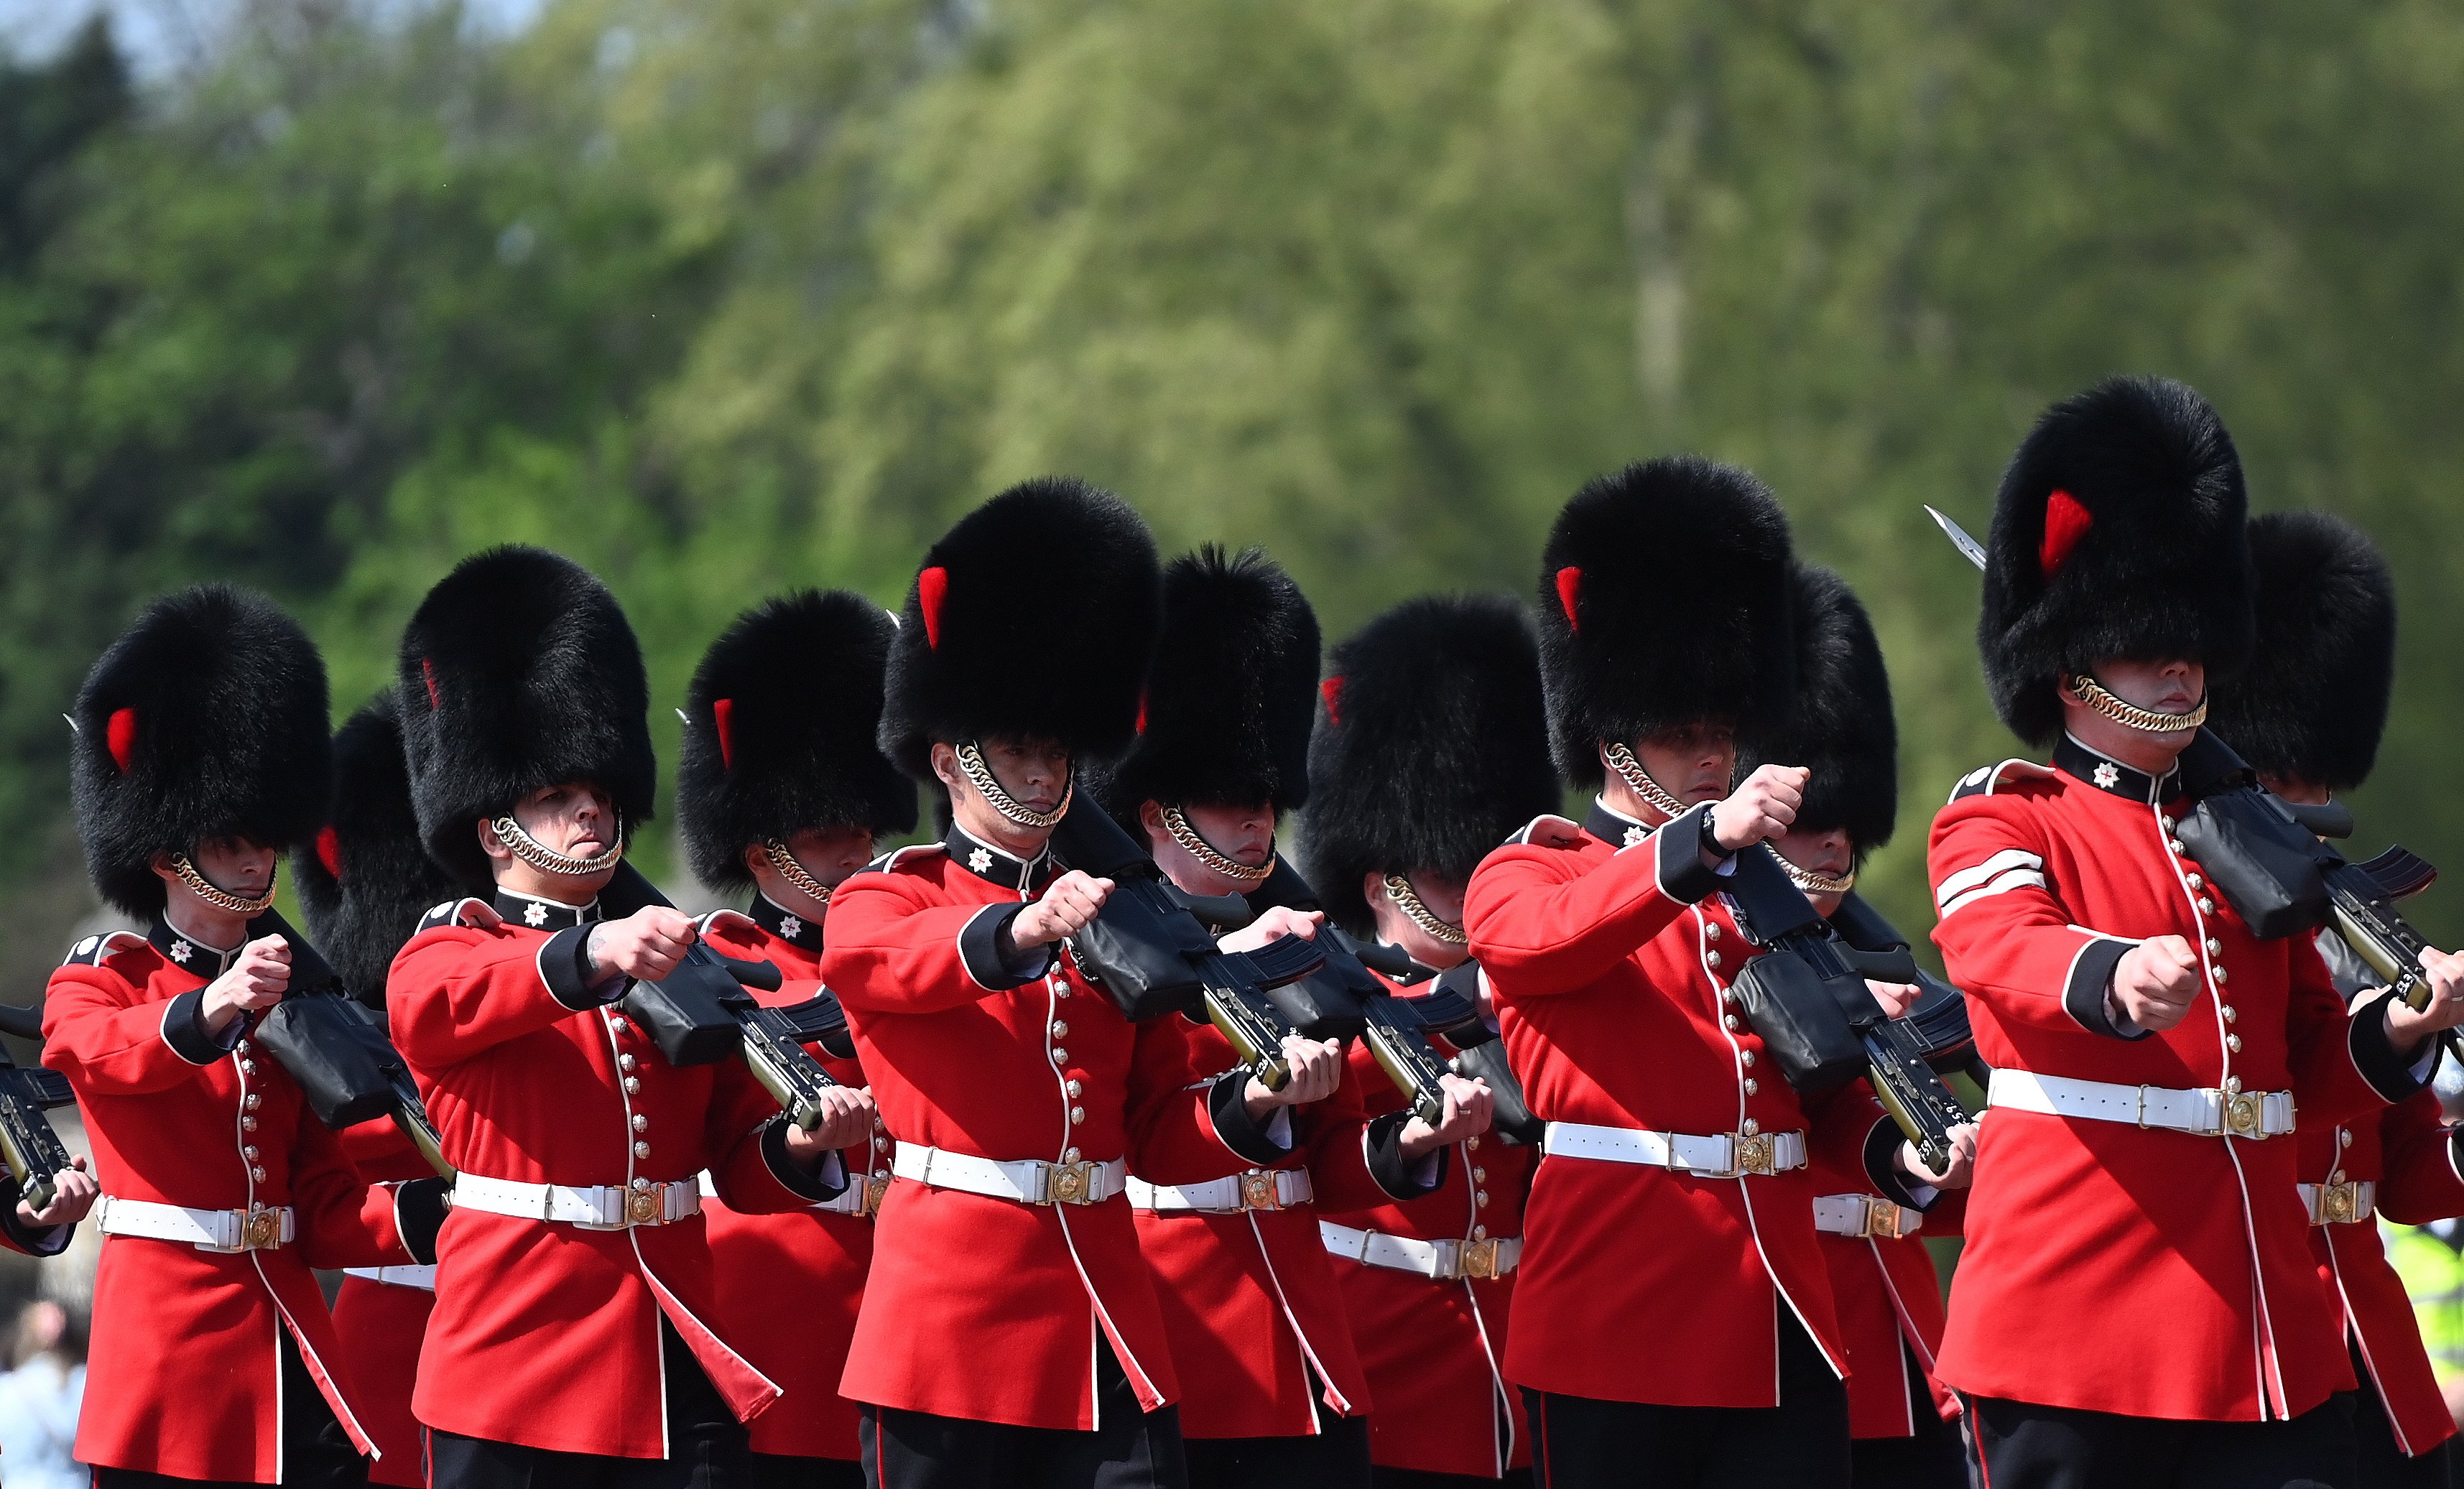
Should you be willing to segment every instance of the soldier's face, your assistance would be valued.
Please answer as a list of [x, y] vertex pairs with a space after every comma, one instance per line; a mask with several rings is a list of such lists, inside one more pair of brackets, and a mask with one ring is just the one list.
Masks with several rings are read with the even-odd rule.
[[251, 900], [261, 895], [274, 879], [277, 851], [238, 837], [221, 837], [199, 843], [191, 858], [192, 865], [211, 884], [229, 893]]
[[834, 887], [875, 857], [874, 836], [870, 829], [860, 827], [800, 830], [785, 841], [790, 853], [824, 887]]
[[2195, 709], [2207, 694], [2203, 663], [2191, 660], [2174, 659], [2155, 661], [2111, 660], [2100, 664], [2093, 672], [2097, 681], [2124, 703], [2164, 713], [2184, 713]]
[[[1432, 936], [1397, 904], [1386, 886], [1384, 873], [1373, 870], [1364, 876], [1363, 892], [1376, 925], [1378, 938], [1401, 950], [1422, 965], [1443, 972], [1469, 958], [1468, 947]], [[1422, 869], [1403, 877], [1425, 909], [1437, 918], [1458, 926], [1462, 925], [1464, 884]], [[1479, 996], [1487, 1013], [1485, 987]]]
[[[1793, 832], [1770, 840], [1771, 846], [1797, 867], [1833, 879], [1847, 875], [1855, 864], [1855, 845], [1846, 828], [1837, 827], [1820, 833]], [[1844, 898], [1844, 893], [1808, 894], [1817, 912], [1827, 917], [1835, 911]]]
[[1715, 721], [1705, 721], [1646, 735], [1633, 746], [1634, 754], [1646, 772], [1666, 790], [1689, 805], [1721, 799], [1729, 793], [1736, 760], [1734, 731], [1728, 724]]
[[[1252, 869], [1265, 865], [1273, 853], [1275, 812], [1271, 802], [1250, 805], [1183, 803], [1179, 808], [1184, 825], [1216, 853]], [[1164, 804], [1151, 799], [1140, 804], [1139, 819], [1155, 862], [1176, 886], [1195, 895], [1238, 894], [1253, 887], [1217, 869], [1174, 836], [1164, 820]]]
[[613, 846], [619, 828], [612, 799], [603, 788], [589, 782], [566, 782], [540, 789], [517, 803], [513, 812], [516, 821], [534, 840], [553, 850], [576, 858], [593, 858]]
[[1058, 806], [1069, 780], [1071, 758], [1067, 750], [1052, 740], [996, 737], [979, 742], [979, 753], [998, 782], [1015, 799], [1035, 812], [1047, 812]]

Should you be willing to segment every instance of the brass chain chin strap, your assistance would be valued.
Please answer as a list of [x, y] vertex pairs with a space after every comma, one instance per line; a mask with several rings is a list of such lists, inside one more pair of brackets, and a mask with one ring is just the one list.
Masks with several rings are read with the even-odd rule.
[[1176, 843], [1212, 871], [1240, 883], [1256, 885], [1270, 876], [1276, 865], [1271, 837], [1267, 856], [1264, 864], [1254, 867], [1240, 863], [1216, 849], [1188, 824], [1179, 805], [1172, 803], [1161, 808], [1162, 822]]
[[2208, 720], [2209, 699], [2203, 696], [2197, 707], [2187, 713], [2165, 713], [2131, 705], [2110, 692], [2086, 674], [2077, 674], [2070, 679], [2070, 691], [2078, 701], [2123, 726], [2148, 734], [2175, 734], [2198, 729]]
[[830, 887], [820, 884], [780, 840], [772, 839], [764, 842], [761, 845], [770, 865], [797, 889], [817, 903], [826, 905], [832, 892]]
[[625, 852], [620, 818], [616, 842], [600, 855], [589, 859], [577, 858], [550, 849], [531, 836], [511, 815], [495, 818], [491, 823], [500, 839], [514, 855], [544, 872], [567, 876], [585, 876], [612, 868], [622, 860]]
[[1672, 820], [1684, 814], [1690, 808], [1666, 790], [1639, 764], [1627, 745], [1618, 741], [1602, 745], [1602, 756], [1606, 764], [1651, 807]]
[[957, 746], [956, 755], [963, 774], [995, 811], [1015, 824], [1033, 829], [1047, 829], [1056, 826], [1066, 815], [1074, 797], [1074, 767], [1061, 801], [1049, 812], [1037, 812], [1015, 799], [999, 782], [982, 758], [978, 745], [972, 741]]
[[1784, 855], [1776, 855], [1787, 877], [1804, 892], [1817, 894], [1844, 894], [1853, 889], [1857, 877], [1854, 867], [1845, 875], [1834, 878], [1801, 867], [1786, 859]]
[[1383, 881], [1384, 891], [1397, 908], [1420, 930], [1437, 941], [1453, 946], [1468, 945], [1467, 931], [1459, 924], [1444, 920], [1428, 908], [1403, 874], [1388, 874]]
[[270, 874], [268, 884], [262, 896], [253, 900], [242, 898], [220, 888], [205, 878], [186, 855], [174, 855], [171, 861], [174, 870], [185, 886], [209, 906], [224, 912], [251, 916], [261, 914], [274, 904], [276, 892], [276, 876]]

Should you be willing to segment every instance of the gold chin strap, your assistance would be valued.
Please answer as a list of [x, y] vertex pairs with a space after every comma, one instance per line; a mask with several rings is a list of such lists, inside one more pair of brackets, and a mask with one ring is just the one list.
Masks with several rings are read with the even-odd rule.
[[1220, 852], [1189, 825], [1179, 804], [1162, 806], [1161, 815], [1163, 824], [1176, 843], [1212, 871], [1242, 884], [1258, 884], [1271, 875], [1276, 863], [1271, 838], [1266, 861], [1256, 866], [1246, 865]]
[[2141, 708], [2123, 701], [2100, 685], [2090, 675], [2075, 674], [2069, 681], [2071, 695], [2083, 705], [2126, 727], [2148, 734], [2173, 734], [2197, 730], [2207, 721], [2210, 702], [2204, 695], [2196, 708], [2186, 713], [2166, 713]]
[[957, 760], [963, 774], [996, 812], [1017, 825], [1033, 829], [1047, 829], [1057, 826], [1067, 811], [1074, 797], [1074, 767], [1061, 801], [1050, 812], [1038, 812], [1018, 801], [1000, 783], [984, 761], [977, 742], [971, 741], [956, 747]]
[[1671, 821], [1691, 809], [1663, 787], [1640, 765], [1626, 744], [1612, 741], [1601, 746], [1602, 759], [1627, 785], [1650, 806]]
[[1857, 875], [1853, 867], [1847, 874], [1834, 878], [1804, 868], [1791, 862], [1783, 855], [1774, 854], [1788, 878], [1801, 890], [1810, 894], [1845, 894], [1854, 888]]
[[826, 905], [832, 892], [830, 887], [822, 885], [792, 854], [782, 841], [772, 839], [764, 842], [761, 846], [769, 864], [797, 889], [816, 902]]
[[615, 843], [602, 853], [590, 859], [576, 858], [552, 849], [538, 842], [509, 813], [494, 819], [491, 824], [506, 846], [518, 858], [544, 872], [567, 876], [587, 876], [614, 867], [624, 857], [625, 850], [620, 818]]
[[1390, 901], [1422, 931], [1441, 943], [1452, 946], [1468, 945], [1467, 931], [1459, 924], [1444, 920], [1428, 908], [1404, 875], [1389, 873], [1384, 879], [1383, 889]]
[[175, 872], [185, 886], [209, 906], [224, 912], [253, 917], [262, 913], [275, 903], [276, 876], [271, 874], [263, 895], [255, 899], [245, 899], [222, 889], [204, 877], [186, 855], [175, 855], [171, 861]]

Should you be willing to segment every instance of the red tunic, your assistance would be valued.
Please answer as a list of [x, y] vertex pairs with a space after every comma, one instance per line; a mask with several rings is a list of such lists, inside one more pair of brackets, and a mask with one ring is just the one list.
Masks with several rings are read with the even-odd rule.
[[244, 1040], [228, 1055], [196, 1044], [196, 1010], [217, 955], [161, 930], [162, 947], [190, 953], [187, 966], [131, 932], [86, 939], [50, 979], [44, 1014], [45, 1061], [76, 1087], [102, 1193], [116, 1198], [217, 1211], [291, 1205], [296, 1213], [296, 1241], [275, 1249], [219, 1254], [176, 1241], [118, 1236], [105, 1238], [96, 1281], [89, 1370], [76, 1450], [80, 1462], [185, 1478], [275, 1483], [282, 1477], [278, 1335], [286, 1328], [329, 1406], [362, 1452], [373, 1451], [313, 1268], [409, 1262], [398, 1240], [389, 1191], [366, 1185], [284, 1070]]
[[[1944, 1310], [1939, 1277], [1923, 1236], [1956, 1235], [1964, 1196], [1949, 1193], [1925, 1213], [1922, 1233], [1897, 1237], [1858, 1237], [1817, 1231], [1818, 1246], [1826, 1264], [1849, 1363], [1847, 1388], [1853, 1437], [1881, 1438], [1913, 1435], [1920, 1412], [1957, 1415], [1955, 1398], [1930, 1372], [1943, 1337]], [[1862, 1165], [1847, 1168], [1826, 1159], [1815, 1167], [1816, 1189], [1822, 1195], [1870, 1195], [1873, 1190]], [[1920, 1368], [1913, 1375], [1906, 1366], [1911, 1351]]]
[[[768, 1167], [761, 1137], [778, 1106], [739, 1062], [671, 1067], [644, 1031], [612, 1007], [583, 1008], [560, 999], [547, 978], [571, 964], [573, 930], [551, 932], [503, 920], [486, 905], [472, 899], [433, 911], [393, 962], [387, 988], [391, 1027], [456, 1171], [495, 1179], [582, 1187], [693, 1179], [708, 1168], [720, 1193], [740, 1209], [778, 1212], [807, 1202]], [[660, 1319], [674, 1327], [739, 1418], [749, 1420], [781, 1391], [713, 1329], [715, 1286], [704, 1220], [601, 1231], [456, 1207], [439, 1234], [436, 1303], [422, 1352], [413, 1410], [429, 1429], [556, 1451], [654, 1459], [668, 1456]]]
[[[809, 1208], [787, 1214], [746, 1215], [715, 1201], [704, 1202], [716, 1281], [716, 1311], [721, 1330], [784, 1392], [779, 1405], [751, 1423], [752, 1448], [762, 1454], [857, 1461], [858, 1406], [838, 1393], [873, 1250], [873, 1222], [868, 1217]], [[780, 991], [753, 995], [767, 1005], [785, 1006], [807, 1000], [820, 989], [820, 928], [800, 926], [796, 942], [769, 932], [747, 916], [722, 910], [704, 919], [702, 933], [716, 950], [735, 957], [776, 962], [784, 977]], [[877, 1152], [850, 1150], [843, 1153], [853, 1183], [888, 1178], [887, 1137], [876, 1123]], [[806, 1047], [843, 1085], [866, 1085], [860, 1062], [835, 1060], [816, 1045]]]
[[[1471, 946], [1497, 998], [1509, 1059], [1539, 1119], [1701, 1135], [1807, 1129], [1813, 1149], [1838, 1144], [1842, 1167], [1856, 1164], [1874, 1125], [1835, 1100], [1812, 1114], [1770, 1062], [1727, 990], [1753, 949], [1715, 891], [1720, 878], [1700, 860], [1701, 807], [1655, 832], [1620, 829], [1595, 805], [1593, 823], [1632, 843], [1625, 847], [1547, 817], [1486, 858], [1470, 880], [1464, 909]], [[1688, 1407], [1770, 1407], [1777, 1404], [1779, 1306], [1789, 1306], [1836, 1370], [1845, 1371], [1845, 1352], [1811, 1216], [1815, 1185], [1809, 1169], [1726, 1179], [1597, 1159], [1566, 1157], [1539, 1162], [1531, 1186], [1506, 1377], [1525, 1387], [1581, 1397]], [[1637, 1347], [1639, 1320], [1657, 1337], [1686, 1340], [1685, 1349]]]
[[[995, 882], [936, 844], [900, 850], [835, 890], [822, 971], [843, 1002], [885, 1124], [896, 1141], [1003, 1161], [1104, 1161], [1131, 1155], [1138, 1171], [1161, 1183], [1190, 1182], [1221, 1171], [1224, 1145], [1207, 1118], [1204, 1093], [1191, 1094], [1185, 1040], [1143, 1039], [1067, 956], [1022, 981], [992, 954], [995, 929], [1045, 883], [1047, 860], [1026, 869], [1026, 888]], [[876, 1220], [876, 1248], [841, 1391], [858, 1401], [962, 1418], [1071, 1430], [1095, 1427], [1094, 1369], [1098, 1338], [1108, 1341], [1147, 1411], [1175, 1399], [1179, 1390], [1155, 1291], [1125, 1196], [1091, 1205], [1032, 1205], [900, 1179], [891, 1184]], [[1018, 863], [953, 833], [971, 862], [1001, 873]]]
[[[1492, 1478], [1529, 1462], [1529, 1445], [1520, 1439], [1521, 1407], [1501, 1374], [1517, 1273], [1494, 1279], [1435, 1279], [1339, 1259], [1334, 1265], [1365, 1373], [1379, 1406], [1370, 1418], [1373, 1462], [1381, 1467]], [[1325, 1215], [1333, 1224], [1421, 1240], [1463, 1242], [1519, 1237], [1535, 1150], [1485, 1134], [1458, 1144], [1438, 1189], [1424, 1196]], [[1403, 1109], [1405, 1102], [1364, 1043], [1351, 1050], [1352, 1077], [1375, 1112]]]
[[[1933, 933], [1951, 979], [1969, 993], [1980, 1055], [1991, 1066], [2137, 1086], [2293, 1091], [2300, 1126], [2328, 1125], [2410, 1092], [2414, 1084], [2388, 1048], [2376, 1009], [2350, 1022], [2308, 937], [2259, 941], [2170, 843], [2173, 808], [2144, 777], [2088, 756], [2075, 774], [2014, 762], [1970, 775], [1933, 824], [1928, 865], [1943, 917]], [[2206, 1136], [2007, 1108], [1985, 1122], [1938, 1374], [1961, 1392], [2148, 1417], [2233, 1421], [2299, 1414], [2353, 1384], [2338, 1324], [2316, 1282], [2306, 1218], [2296, 1198], [2297, 1141]], [[2101, 1012], [2114, 963], [2141, 938], [2183, 935], [2211, 970], [2188, 1018], [2161, 1035], [2123, 1039]]]
[[[421, 1346], [434, 1300], [432, 1289], [351, 1276], [343, 1278], [332, 1307], [345, 1370], [355, 1386], [363, 1424], [383, 1453], [368, 1474], [372, 1482], [419, 1489], [427, 1483], [421, 1434], [411, 1404]], [[339, 1136], [362, 1177], [373, 1183], [432, 1177], [433, 1170], [389, 1119], [380, 1119], [346, 1129]]]

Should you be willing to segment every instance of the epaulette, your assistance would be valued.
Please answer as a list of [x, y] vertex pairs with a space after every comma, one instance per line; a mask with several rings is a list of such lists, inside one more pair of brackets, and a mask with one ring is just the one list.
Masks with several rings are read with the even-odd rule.
[[939, 843], [926, 843], [901, 846], [880, 856], [866, 865], [866, 872], [887, 872], [895, 868], [910, 857], [935, 853], [947, 853], [946, 844]]
[[121, 930], [80, 939], [63, 959], [62, 965], [80, 965], [100, 966], [106, 958], [121, 952], [147, 948], [149, 944], [146, 938], [132, 931]]
[[2021, 758], [2010, 758], [1991, 766], [1979, 768], [1961, 777], [1947, 800], [1955, 801], [1969, 797], [1991, 795], [2001, 788], [2017, 785], [2033, 785], [2052, 781], [2058, 774], [2053, 767]]
[[1507, 840], [1507, 844], [1532, 845], [1563, 849], [1579, 843], [1582, 834], [1578, 824], [1565, 818], [1552, 814], [1544, 814], [1535, 818]]
[[413, 934], [444, 927], [460, 925], [482, 929], [494, 929], [503, 923], [503, 918], [486, 902], [474, 897], [466, 897], [438, 904], [422, 916]]

